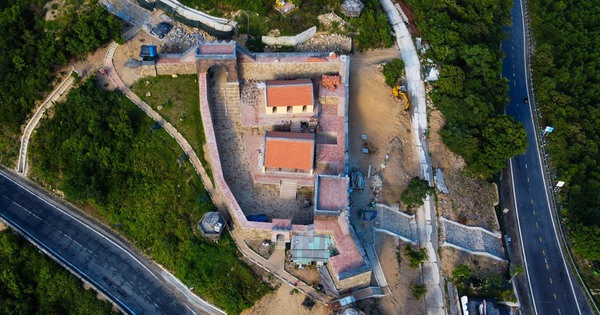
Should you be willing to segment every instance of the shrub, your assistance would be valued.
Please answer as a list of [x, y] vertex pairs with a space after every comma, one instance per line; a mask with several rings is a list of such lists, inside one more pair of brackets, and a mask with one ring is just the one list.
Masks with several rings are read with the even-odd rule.
[[417, 299], [420, 299], [427, 291], [427, 289], [425, 285], [414, 285], [412, 288], [412, 292], [413, 296]]
[[452, 279], [453, 281], [458, 283], [466, 280], [470, 278], [472, 274], [472, 270], [467, 266], [462, 264], [457, 266], [456, 266], [452, 273]]
[[391, 87], [395, 86], [398, 80], [403, 76], [405, 68], [404, 62], [400, 59], [393, 59], [393, 60], [385, 64], [382, 70], [385, 78], [385, 82]]
[[409, 210], [420, 207], [424, 204], [424, 200], [428, 194], [432, 194], [435, 192], [433, 187], [430, 187], [427, 181], [423, 180], [418, 177], [413, 177], [409, 183], [408, 187], [405, 189], [400, 198], [401, 201]]
[[419, 267], [420, 264], [424, 261], [428, 259], [428, 255], [426, 250], [427, 249], [423, 248], [416, 250], [414, 250], [411, 246], [407, 245], [405, 248], [405, 254], [409, 259], [409, 263], [410, 267], [415, 268]]

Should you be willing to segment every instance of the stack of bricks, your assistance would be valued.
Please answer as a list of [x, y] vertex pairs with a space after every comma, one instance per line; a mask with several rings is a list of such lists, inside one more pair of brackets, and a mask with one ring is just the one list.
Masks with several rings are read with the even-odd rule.
[[337, 89], [341, 82], [340, 77], [341, 76], [335, 75], [323, 75], [322, 78], [321, 83], [324, 88], [333, 91]]

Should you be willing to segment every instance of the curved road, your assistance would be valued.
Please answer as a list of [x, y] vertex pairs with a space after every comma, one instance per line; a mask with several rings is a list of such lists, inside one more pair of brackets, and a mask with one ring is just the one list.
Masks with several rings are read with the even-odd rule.
[[224, 313], [198, 298], [173, 276], [131, 249], [130, 246], [109, 231], [80, 215], [69, 206], [56, 200], [48, 194], [27, 181], [0, 168], [0, 217], [36, 245], [72, 272], [83, 278], [105, 294], [124, 311], [131, 314], [195, 314], [199, 313], [222, 314]]
[[529, 48], [524, 39], [523, 10], [521, 0], [515, 0], [512, 12], [513, 26], [508, 32], [508, 37], [502, 44], [502, 49], [505, 55], [502, 74], [509, 80], [509, 93], [511, 101], [506, 107], [506, 113], [522, 123], [527, 131], [528, 148], [525, 154], [514, 157], [510, 162], [512, 177], [512, 184], [518, 221], [519, 237], [522, 243], [529, 289], [530, 299], [522, 297], [523, 306], [526, 312], [543, 315], [550, 314], [593, 314], [582, 289], [567, 264], [556, 233], [557, 228], [550, 206], [537, 144], [537, 137], [529, 104], [524, 102], [525, 97], [529, 98], [526, 59], [526, 49]]

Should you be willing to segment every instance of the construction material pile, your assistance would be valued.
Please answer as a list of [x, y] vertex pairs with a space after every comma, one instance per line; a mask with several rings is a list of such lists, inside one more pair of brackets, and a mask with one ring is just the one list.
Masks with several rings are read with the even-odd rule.
[[317, 18], [321, 26], [328, 30], [332, 31], [336, 31], [336, 27], [338, 31], [342, 31], [345, 29], [345, 25], [346, 23], [342, 18], [335, 14], [336, 13], [330, 12], [332, 13], [322, 14], [317, 17]]
[[352, 45], [352, 39], [346, 36], [335, 34], [321, 34], [313, 37], [302, 44], [296, 46], [297, 51], [312, 52], [327, 52], [346, 53], [351, 51]]
[[241, 88], [241, 104], [244, 105], [254, 106], [254, 107], [258, 106], [258, 99], [259, 93], [257, 85], [258, 81], [247, 80], [242, 83]]
[[341, 8], [341, 10], [346, 16], [351, 17], [359, 17], [361, 13], [364, 8], [364, 4], [359, 0], [346, 0], [342, 3]]
[[322, 78], [321, 83], [323, 87], [327, 89], [332, 91], [336, 90], [341, 83], [340, 76], [338, 75], [323, 75]]
[[200, 41], [211, 41], [216, 39], [201, 29], [189, 27], [178, 22], [177, 25], [165, 36], [164, 43], [160, 47], [160, 53], [181, 53], [186, 51], [190, 48], [197, 45]]
[[371, 190], [375, 196], [375, 199], [377, 199], [379, 194], [380, 193], [383, 186], [383, 179], [381, 175], [379, 174], [375, 174], [369, 179], [371, 180], [370, 185]]

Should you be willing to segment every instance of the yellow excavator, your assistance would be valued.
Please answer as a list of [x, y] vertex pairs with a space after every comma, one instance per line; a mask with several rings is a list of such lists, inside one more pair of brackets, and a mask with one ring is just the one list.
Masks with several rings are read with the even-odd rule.
[[404, 104], [404, 110], [407, 111], [409, 110], [410, 106], [409, 100], [407, 95], [406, 92], [403, 91], [403, 87], [399, 86], [401, 85], [397, 85], [392, 88], [392, 92], [395, 97], [402, 100]]

